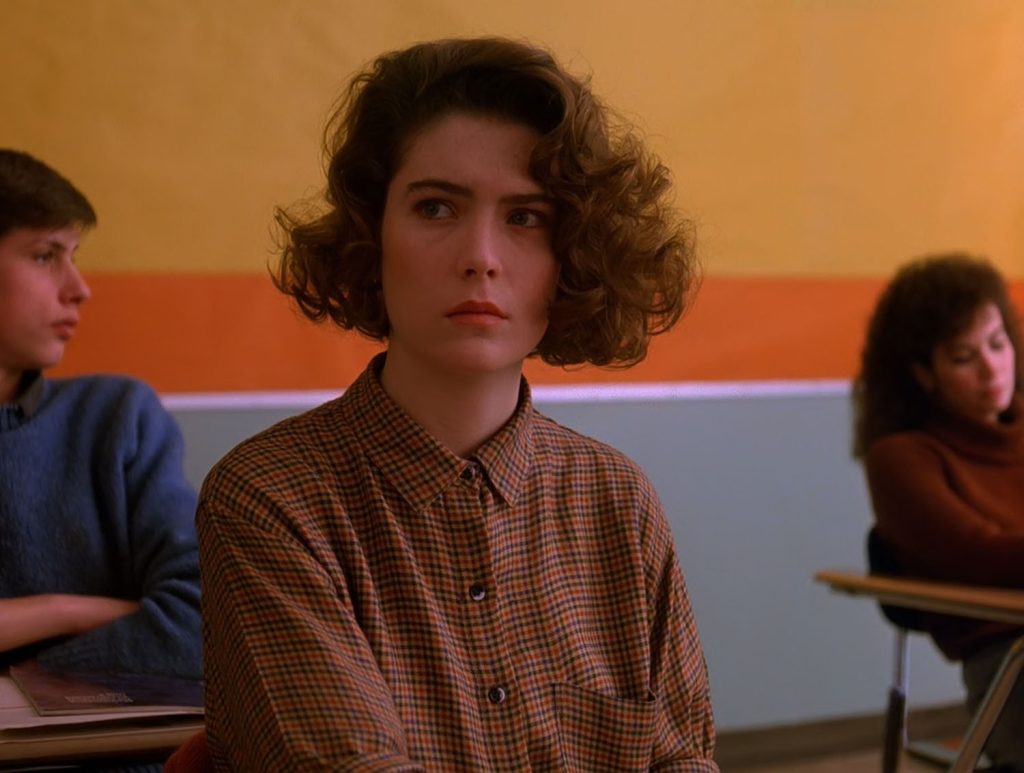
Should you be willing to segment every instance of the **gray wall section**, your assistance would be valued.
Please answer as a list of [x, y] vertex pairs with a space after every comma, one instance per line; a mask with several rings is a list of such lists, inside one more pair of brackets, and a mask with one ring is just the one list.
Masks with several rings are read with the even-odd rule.
[[[716, 719], [720, 730], [749, 729], [883, 711], [892, 666], [892, 633], [872, 602], [835, 595], [810, 580], [816, 570], [827, 567], [863, 568], [863, 542], [871, 517], [861, 469], [849, 456], [849, 405], [845, 394], [793, 396], [699, 398], [646, 402], [538, 403], [540, 409], [563, 424], [615, 446], [636, 460], [647, 472], [659, 492], [671, 525], [701, 634], [711, 680]], [[198, 486], [210, 466], [237, 442], [297, 410], [277, 409], [177, 409], [172, 409], [186, 437], [188, 477]], [[911, 648], [911, 704], [919, 706], [962, 701], [958, 669], [944, 661], [928, 641], [916, 635]]]

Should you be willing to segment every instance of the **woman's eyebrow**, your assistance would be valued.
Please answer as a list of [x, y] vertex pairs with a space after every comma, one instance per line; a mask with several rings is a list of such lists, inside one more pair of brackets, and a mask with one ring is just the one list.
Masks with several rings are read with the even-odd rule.
[[423, 189], [435, 189], [444, 191], [453, 194], [468, 197], [472, 197], [472, 190], [465, 186], [459, 185], [450, 181], [438, 178], [425, 178], [425, 179], [413, 181], [408, 184], [406, 189], [408, 193]]
[[[472, 199], [474, 194], [471, 188], [440, 178], [425, 178], [410, 182], [406, 189], [407, 193], [412, 193], [416, 191], [425, 189], [438, 190]], [[511, 194], [501, 197], [501, 202], [510, 204], [552, 203], [552, 199], [541, 191], [537, 190], [528, 192]]]

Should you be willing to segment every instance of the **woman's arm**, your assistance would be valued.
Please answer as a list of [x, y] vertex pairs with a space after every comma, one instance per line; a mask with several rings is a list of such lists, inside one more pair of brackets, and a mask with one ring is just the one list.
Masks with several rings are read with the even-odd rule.
[[705, 660], [689, 598], [675, 549], [673, 538], [658, 498], [648, 482], [642, 506], [641, 535], [645, 559], [648, 616], [650, 628], [651, 688], [659, 705], [651, 770], [693, 773], [717, 773], [718, 767], [714, 761], [715, 729]]
[[951, 487], [948, 473], [939, 454], [923, 440], [910, 435], [894, 435], [882, 439], [871, 446], [865, 458], [865, 468], [873, 506], [880, 533], [898, 553], [909, 571], [929, 577], [983, 585], [1024, 587], [1024, 536], [1001, 530], [971, 502]]
[[311, 770], [422, 771], [409, 757], [405, 733], [392, 696], [359, 623], [346, 588], [321, 565], [310, 548], [300, 540], [302, 513], [293, 513], [249, 481], [221, 482], [231, 474], [212, 474], [205, 485], [197, 515], [203, 583], [207, 703], [206, 718], [212, 754], [219, 770]]
[[138, 610], [137, 602], [104, 597], [64, 594], [44, 594], [0, 600], [0, 653], [50, 638], [76, 635], [106, 625]]

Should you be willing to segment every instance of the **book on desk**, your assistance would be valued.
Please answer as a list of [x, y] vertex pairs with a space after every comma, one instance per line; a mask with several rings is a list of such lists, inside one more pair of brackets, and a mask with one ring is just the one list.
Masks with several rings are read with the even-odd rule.
[[124, 755], [144, 755], [173, 750], [203, 726], [202, 683], [110, 674], [64, 674], [44, 671], [33, 664], [24, 664], [0, 673], [0, 762], [73, 760]]
[[116, 673], [71, 673], [50, 671], [40, 667], [34, 662], [10, 666], [9, 675], [40, 716], [75, 715], [92, 713], [203, 714], [203, 682], [151, 675]]

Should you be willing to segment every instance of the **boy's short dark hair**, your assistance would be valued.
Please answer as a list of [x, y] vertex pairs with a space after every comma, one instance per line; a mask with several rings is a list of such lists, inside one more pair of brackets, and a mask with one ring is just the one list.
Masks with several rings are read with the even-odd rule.
[[559, 265], [559, 279], [546, 333], [534, 353], [551, 364], [631, 365], [644, 358], [651, 336], [671, 328], [681, 316], [698, 278], [690, 224], [680, 219], [671, 204], [669, 171], [645, 150], [641, 142], [592, 94], [587, 81], [568, 74], [544, 49], [502, 38], [439, 40], [384, 54], [353, 79], [326, 128], [327, 186], [323, 211], [277, 212], [285, 236], [281, 260], [273, 274], [277, 287], [295, 298], [303, 314], [318, 322], [326, 318], [378, 340], [386, 339], [390, 329], [381, 289], [380, 231], [387, 189], [412, 141], [430, 122], [455, 113], [496, 117], [528, 126], [540, 134], [529, 171], [558, 207], [552, 245]]
[[47, 165], [24, 152], [10, 149], [0, 149], [0, 238], [19, 228], [47, 229], [71, 226], [90, 227], [96, 224], [96, 213], [85, 196], [64, 177]]

